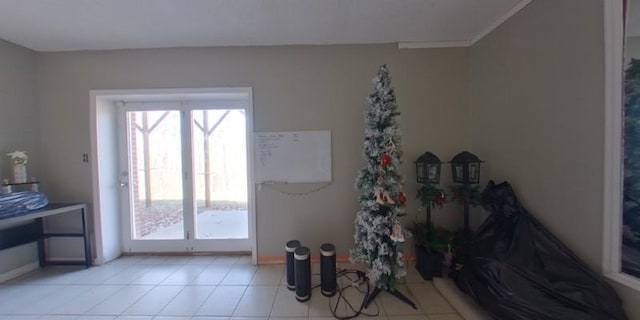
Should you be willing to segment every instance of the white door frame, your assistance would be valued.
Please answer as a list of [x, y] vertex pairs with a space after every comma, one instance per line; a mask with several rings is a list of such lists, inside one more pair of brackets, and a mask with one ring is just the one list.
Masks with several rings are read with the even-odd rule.
[[[100, 264], [113, 258], [113, 254], [106, 252], [109, 245], [103, 242], [102, 225], [107, 215], [119, 214], [119, 212], [102, 212], [104, 207], [101, 202], [101, 196], [100, 173], [108, 161], [117, 161], [116, 156], [111, 156], [114, 159], [106, 159], [111, 155], [98, 155], [101, 142], [99, 138], [98, 125], [99, 119], [97, 109], [98, 99], [111, 101], [114, 109], [116, 101], [127, 101], [131, 103], [146, 101], [183, 101], [194, 108], [202, 107], [204, 101], [223, 100], [224, 105], [229, 106], [230, 100], [244, 99], [246, 121], [247, 185], [249, 225], [249, 241], [251, 248], [253, 264], [257, 264], [257, 245], [254, 177], [253, 116], [253, 96], [251, 87], [235, 87], [233, 88], [207, 88], [185, 89], [159, 89], [127, 90], [94, 90], [90, 91], [91, 142], [93, 155], [91, 159], [93, 183], [93, 214], [96, 254], [95, 264]], [[207, 251], [219, 251], [224, 250], [214, 245], [207, 245]], [[205, 106], [210, 107], [209, 102]]]
[[623, 90], [624, 68], [623, 63], [625, 39], [623, 17], [623, 0], [618, 0], [603, 1], [604, 17], [604, 60], [605, 69], [604, 134], [605, 144], [604, 142], [603, 206], [602, 210], [603, 220], [602, 273], [608, 278], [635, 291], [640, 293], [640, 279], [621, 272], [622, 224], [623, 163]]

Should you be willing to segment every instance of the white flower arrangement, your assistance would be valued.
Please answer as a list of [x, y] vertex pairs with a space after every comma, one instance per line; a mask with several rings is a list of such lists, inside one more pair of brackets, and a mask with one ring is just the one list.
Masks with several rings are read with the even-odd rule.
[[10, 156], [15, 166], [24, 166], [26, 165], [28, 161], [28, 157], [26, 152], [24, 151], [14, 151], [9, 153], [6, 155]]

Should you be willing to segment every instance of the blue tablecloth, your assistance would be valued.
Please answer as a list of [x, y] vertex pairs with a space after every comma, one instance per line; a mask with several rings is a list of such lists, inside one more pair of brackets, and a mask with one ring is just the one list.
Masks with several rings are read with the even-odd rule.
[[0, 194], [0, 219], [5, 219], [26, 214], [33, 210], [41, 208], [48, 204], [48, 199], [42, 192], [26, 191], [19, 192]]

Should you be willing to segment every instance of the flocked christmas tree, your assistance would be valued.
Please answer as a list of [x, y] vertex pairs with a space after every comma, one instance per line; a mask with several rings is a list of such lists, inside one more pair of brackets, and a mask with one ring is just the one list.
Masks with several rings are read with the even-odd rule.
[[367, 164], [359, 172], [356, 183], [357, 188], [361, 193], [360, 200], [360, 208], [355, 221], [355, 248], [351, 250], [351, 261], [368, 263], [368, 278], [377, 288], [389, 291], [394, 291], [396, 280], [405, 276], [406, 271], [400, 246], [404, 240], [403, 233], [397, 217], [402, 213], [406, 198], [402, 190], [402, 178], [400, 173], [401, 157], [401, 137], [398, 128], [398, 120], [399, 112], [386, 65], [382, 65], [374, 79], [375, 90], [368, 98], [369, 105], [365, 118], [366, 127], [363, 154]]

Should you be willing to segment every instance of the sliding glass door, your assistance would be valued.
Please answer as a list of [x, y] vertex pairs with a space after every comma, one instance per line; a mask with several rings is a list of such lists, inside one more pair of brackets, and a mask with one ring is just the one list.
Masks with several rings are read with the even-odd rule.
[[248, 239], [248, 215], [246, 134], [245, 129], [246, 122], [244, 110], [237, 110], [191, 110], [192, 125], [193, 165], [195, 176], [194, 192], [196, 208], [195, 223], [195, 239]]
[[212, 106], [201, 103], [131, 103], [125, 105], [120, 112], [121, 168], [121, 181], [123, 205], [123, 241], [126, 252], [207, 252], [250, 251], [249, 232], [247, 161], [247, 121], [245, 108]]

